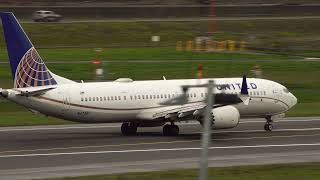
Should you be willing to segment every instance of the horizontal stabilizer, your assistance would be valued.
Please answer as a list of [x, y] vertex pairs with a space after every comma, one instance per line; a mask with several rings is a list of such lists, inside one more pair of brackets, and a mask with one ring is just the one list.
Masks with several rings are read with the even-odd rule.
[[24, 96], [38, 96], [43, 94], [48, 91], [56, 88], [56, 86], [39, 86], [41, 87], [25, 88], [20, 88], [15, 90], [19, 92], [17, 95]]

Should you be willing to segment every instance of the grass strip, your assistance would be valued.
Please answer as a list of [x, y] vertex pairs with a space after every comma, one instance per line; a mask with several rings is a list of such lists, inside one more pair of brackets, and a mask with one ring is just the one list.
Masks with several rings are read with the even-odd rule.
[[[287, 164], [271, 165], [249, 166], [224, 167], [222, 168], [209, 168], [208, 180], [217, 180], [215, 179], [224, 180], [268, 180], [272, 179], [291, 180], [300, 180], [302, 179], [315, 180], [320, 178], [320, 163], [305, 163], [303, 164]], [[180, 169], [178, 170], [158, 171], [152, 172], [148, 172], [128, 173], [107, 175], [89, 176], [82, 177], [64, 178], [56, 178], [50, 180], [117, 180], [164, 180], [162, 179], [171, 180], [183, 179], [186, 180], [193, 180], [198, 179], [198, 169]]]

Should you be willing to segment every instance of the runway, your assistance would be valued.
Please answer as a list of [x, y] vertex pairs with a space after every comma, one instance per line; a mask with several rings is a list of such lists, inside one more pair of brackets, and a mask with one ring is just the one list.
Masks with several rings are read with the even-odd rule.
[[[162, 137], [162, 127], [152, 128], [140, 128], [136, 136], [121, 136], [120, 131], [120, 124], [63, 125], [55, 126], [44, 126], [12, 127], [0, 128], [0, 179], [30, 179], [54, 177], [73, 176], [127, 172], [162, 170], [181, 168], [194, 168], [198, 167], [200, 151], [200, 136], [201, 126], [195, 123], [179, 123], [181, 134], [177, 137]], [[267, 132], [263, 131], [264, 119], [254, 119], [242, 120], [238, 127], [233, 129], [214, 131], [211, 142], [209, 163], [210, 167], [261, 164], [320, 161], [320, 117], [310, 117], [308, 118], [287, 118], [274, 123], [274, 132]]]

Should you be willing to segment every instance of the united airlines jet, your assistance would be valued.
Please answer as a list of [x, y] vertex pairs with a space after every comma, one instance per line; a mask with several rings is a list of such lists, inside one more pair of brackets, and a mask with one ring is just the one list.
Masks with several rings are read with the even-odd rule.
[[[163, 126], [163, 135], [168, 136], [178, 135], [179, 129], [175, 122], [196, 120], [202, 123], [208, 94], [206, 88], [192, 88], [185, 92], [182, 87], [189, 85], [207, 85], [209, 80], [214, 80], [215, 84], [220, 85], [214, 88], [215, 102], [212, 108], [213, 117], [212, 129], [220, 129], [233, 128], [237, 126], [241, 118], [258, 117], [265, 118], [266, 122], [264, 127], [265, 131], [271, 131], [273, 119], [286, 112], [297, 103], [296, 97], [288, 91], [288, 89], [279, 83], [268, 80], [242, 77], [242, 78], [197, 79], [159, 80], [136, 81], [126, 78], [121, 78], [112, 82], [78, 83], [55, 74], [49, 70], [13, 14], [9, 12], [1, 13], [4, 34], [13, 78], [13, 89], [0, 89], [0, 94], [5, 98], [29, 109], [43, 114], [67, 120], [85, 123], [101, 123], [122, 122], [121, 131], [124, 135], [135, 134], [138, 127], [148, 127]], [[171, 103], [182, 97], [188, 100], [183, 103]]]

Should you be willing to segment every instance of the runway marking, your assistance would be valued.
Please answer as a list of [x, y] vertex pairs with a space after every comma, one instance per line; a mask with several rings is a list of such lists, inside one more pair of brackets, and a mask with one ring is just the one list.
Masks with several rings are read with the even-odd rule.
[[89, 129], [106, 128], [113, 128], [120, 127], [120, 125], [103, 125], [99, 126], [79, 126], [63, 127], [41, 127], [35, 128], [23, 128], [7, 129], [0, 129], [0, 132], [4, 132], [17, 131], [30, 131], [47, 130], [60, 130], [77, 129]]
[[[229, 133], [245, 133], [262, 132], [267, 132], [264, 130], [245, 130], [239, 131], [233, 130], [235, 131], [229, 130], [225, 130], [227, 131], [215, 131], [214, 134]], [[315, 131], [320, 130], [320, 128], [302, 128], [300, 129], [275, 129], [271, 131], [274, 132], [278, 132], [295, 131]], [[200, 132], [191, 132], [188, 134], [198, 134], [202, 132]]]
[[[109, 128], [117, 128], [121, 126], [122, 125], [118, 124], [116, 125], [104, 125], [86, 126], [76, 126], [58, 127], [40, 127], [22, 128], [14, 128], [4, 129], [0, 129], [0, 132], [20, 131], [32, 131], [51, 130], [59, 130], [78, 129], [90, 129]], [[287, 119], [275, 121], [276, 122], [301, 122], [316, 121], [320, 121], [320, 119], [316, 118], [312, 118], [314, 119], [301, 119], [303, 120], [296, 119], [298, 120], [292, 119]], [[240, 124], [257, 123], [261, 123], [265, 122], [263, 120], [259, 121], [255, 120], [256, 121], [241, 121]], [[200, 123], [196, 123], [190, 122], [192, 123], [188, 123], [178, 124], [182, 126], [189, 125], [193, 125], [198, 124]]]
[[[305, 119], [301, 120], [289, 119], [280, 119], [273, 121], [277, 123], [286, 122], [305, 122], [316, 121], [320, 121], [320, 119]], [[256, 121], [244, 121], [240, 122], [242, 121], [238, 122], [241, 124], [254, 123], [263, 123], [266, 121], [264, 120], [258, 121], [254, 120]]]
[[[44, 151], [63, 150], [77, 149], [96, 148], [114, 147], [127, 146], [131, 146], [148, 145], [167, 144], [187, 143], [198, 142], [200, 142], [200, 140], [190, 140], [188, 141], [177, 141], [155, 142], [151, 142], [130, 144], [126, 144], [106, 145], [86, 146], [62, 147], [63, 148], [48, 148], [36, 149], [24, 150], [20, 150], [4, 151], [0, 152], [0, 154], [9, 153], [14, 153], [29, 152]], [[309, 137], [320, 136], [320, 134], [313, 134], [311, 135], [293, 135], [273, 136], [248, 137], [230, 138], [221, 138], [215, 139], [214, 137], [213, 141], [222, 141], [239, 140], [243, 140], [262, 139], [283, 138], [287, 138], [304, 137]]]
[[[188, 147], [190, 148], [173, 148], [153, 149], [143, 149], [127, 150], [123, 150], [103, 151], [95, 151], [75, 152], [54, 153], [32, 154], [23, 154], [17, 155], [19, 154], [13, 155], [1, 155], [0, 158], [23, 157], [27, 157], [48, 156], [52, 156], [71, 155], [75, 155], [96, 154], [101, 154], [122, 153], [128, 153], [147, 152], [151, 152], [172, 151], [186, 151], [195, 150], [199, 150], [202, 148], [194, 148]], [[219, 149], [235, 149], [256, 148], [261, 148], [282, 147], [288, 147], [309, 146], [320, 146], [320, 141], [319, 143], [307, 144], [282, 144], [264, 145], [234, 146], [227, 146], [213, 147], [209, 147], [210, 150]]]

